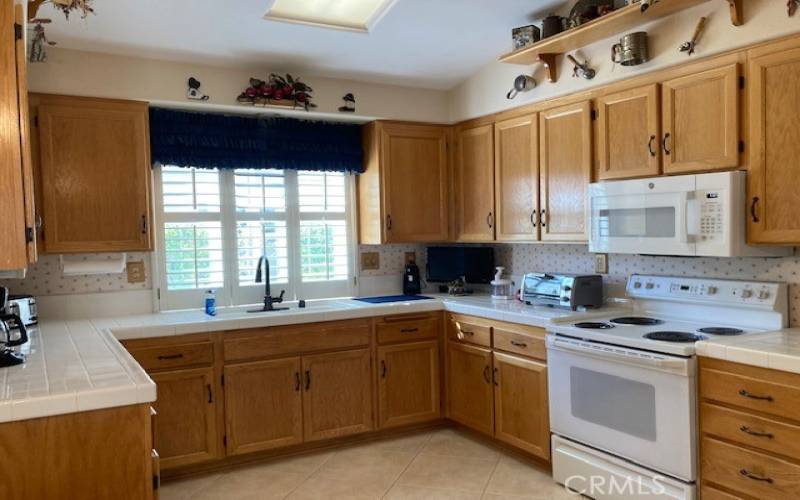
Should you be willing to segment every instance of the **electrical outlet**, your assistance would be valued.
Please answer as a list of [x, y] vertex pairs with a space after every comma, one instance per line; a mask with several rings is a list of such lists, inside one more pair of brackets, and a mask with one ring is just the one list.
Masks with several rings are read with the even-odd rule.
[[405, 252], [404, 258], [405, 264], [406, 265], [412, 264], [416, 264], [416, 252]]
[[595, 262], [594, 269], [595, 273], [600, 274], [608, 274], [608, 254], [603, 253], [599, 253], [594, 255]]
[[126, 266], [127, 279], [128, 283], [140, 283], [144, 282], [146, 278], [145, 273], [145, 267], [143, 261], [129, 261]]
[[361, 270], [379, 270], [380, 266], [380, 254], [377, 252], [363, 252], [360, 254], [361, 262]]

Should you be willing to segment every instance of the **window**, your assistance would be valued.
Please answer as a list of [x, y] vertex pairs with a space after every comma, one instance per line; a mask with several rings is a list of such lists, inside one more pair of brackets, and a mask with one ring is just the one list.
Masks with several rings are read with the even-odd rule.
[[162, 310], [202, 307], [202, 294], [209, 289], [216, 289], [219, 305], [253, 304], [263, 301], [264, 285], [255, 283], [256, 266], [262, 255], [269, 260], [271, 293], [275, 297], [285, 290], [286, 300], [354, 295], [353, 265], [352, 177], [341, 173], [301, 171], [259, 170], [217, 171], [164, 166], [157, 170], [159, 211], [161, 226], [158, 243], [161, 275], [160, 298]]

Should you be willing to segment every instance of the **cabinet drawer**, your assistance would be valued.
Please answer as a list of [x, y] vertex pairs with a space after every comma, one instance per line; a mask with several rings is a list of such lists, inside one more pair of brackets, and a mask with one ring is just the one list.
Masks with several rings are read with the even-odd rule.
[[700, 374], [700, 393], [703, 398], [726, 403], [748, 409], [793, 419], [797, 419], [800, 414], [800, 377], [794, 378], [794, 374], [782, 373], [775, 373], [775, 378], [770, 374], [762, 370], [756, 371], [744, 366], [737, 365], [737, 374], [712, 368], [715, 364], [704, 362]]
[[232, 338], [226, 338], [223, 343], [225, 361], [240, 361], [282, 355], [366, 346], [370, 343], [371, 326], [369, 321], [356, 322], [333, 325], [324, 325], [316, 324], [287, 327], [260, 328], [229, 334]]
[[704, 480], [719, 484], [736, 491], [761, 499], [776, 499], [797, 498], [800, 494], [800, 466], [771, 456], [705, 437], [701, 445], [701, 476]]
[[468, 343], [484, 347], [491, 347], [491, 326], [478, 324], [455, 316], [452, 317], [448, 326], [448, 337], [452, 340]]
[[388, 317], [376, 325], [377, 337], [378, 344], [385, 344], [401, 342], [434, 339], [438, 338], [439, 322], [437, 317], [428, 315], [422, 316], [410, 316]]
[[701, 493], [700, 498], [703, 500], [743, 500], [743, 498], [720, 490], [710, 486], [706, 485], [702, 485], [700, 492]]
[[703, 432], [735, 442], [754, 447], [800, 460], [800, 426], [788, 424], [703, 402], [701, 406], [701, 428]]
[[130, 348], [129, 352], [145, 370], [156, 370], [199, 365], [210, 365], [213, 361], [213, 344], [209, 341], [201, 342], [151, 347]]
[[525, 331], [516, 331], [512, 329], [503, 327], [494, 327], [494, 348], [498, 350], [506, 351], [546, 361], [545, 330], [537, 328], [525, 328]]

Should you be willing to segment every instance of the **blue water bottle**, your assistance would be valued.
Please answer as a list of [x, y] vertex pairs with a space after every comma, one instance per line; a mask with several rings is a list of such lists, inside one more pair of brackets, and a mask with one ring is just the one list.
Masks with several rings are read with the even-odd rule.
[[216, 316], [216, 299], [214, 290], [208, 290], [205, 294], [205, 313], [210, 316]]

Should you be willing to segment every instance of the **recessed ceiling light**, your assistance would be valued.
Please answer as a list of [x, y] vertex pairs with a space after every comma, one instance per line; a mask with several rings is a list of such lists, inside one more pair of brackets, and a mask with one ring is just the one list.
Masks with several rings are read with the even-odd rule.
[[264, 19], [304, 24], [337, 29], [362, 32], [368, 32], [392, 6], [396, 0], [272, 0]]

